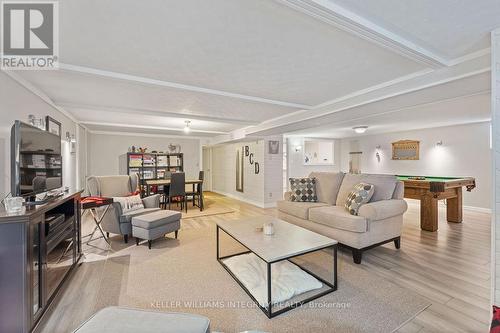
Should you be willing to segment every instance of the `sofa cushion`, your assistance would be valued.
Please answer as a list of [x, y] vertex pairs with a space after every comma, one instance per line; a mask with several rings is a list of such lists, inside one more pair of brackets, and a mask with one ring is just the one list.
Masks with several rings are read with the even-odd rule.
[[277, 204], [278, 210], [287, 214], [300, 218], [308, 220], [309, 216], [309, 210], [310, 208], [327, 206], [327, 204], [318, 202], [295, 202], [283, 200], [284, 201], [278, 201]]
[[180, 212], [168, 210], [159, 210], [154, 212], [146, 214], [142, 214], [138, 216], [134, 216], [132, 219], [132, 225], [138, 227], [145, 229], [151, 229], [167, 224], [179, 221], [183, 215]]
[[327, 226], [348, 231], [362, 233], [368, 231], [367, 221], [365, 217], [352, 215], [342, 206], [325, 206], [323, 207], [311, 208], [309, 211], [309, 221], [317, 223]]
[[119, 175], [117, 176], [102, 176], [98, 177], [99, 195], [107, 197], [124, 197], [129, 195], [132, 191], [130, 181], [130, 177], [127, 175]]
[[311, 178], [306, 177], [304, 178], [289, 178], [291, 193], [291, 201], [298, 202], [316, 202], [318, 201], [316, 193], [316, 178]]
[[353, 189], [348, 196], [347, 201], [346, 199], [345, 207], [351, 215], [358, 215], [358, 211], [360, 207], [364, 204], [368, 203], [373, 195], [375, 187], [371, 184], [363, 183], [358, 183]]
[[393, 175], [371, 174], [346, 174], [342, 181], [336, 203], [337, 206], [344, 206], [345, 203], [349, 194], [355, 185], [359, 183], [367, 183], [376, 186], [370, 202], [392, 199], [397, 181], [397, 177]]
[[367, 218], [368, 220], [375, 221], [381, 220], [404, 214], [407, 210], [408, 206], [405, 200], [401, 199], [394, 199], [390, 200], [382, 200], [377, 202], [373, 202], [363, 205], [359, 208], [358, 215]]
[[141, 209], [132, 211], [125, 213], [120, 216], [120, 223], [131, 223], [132, 217], [150, 213], [161, 210], [159, 209], [161, 208], [143, 208], [145, 209]]
[[344, 174], [343, 172], [313, 172], [308, 176], [316, 179], [316, 192], [318, 199], [318, 201], [330, 204], [331, 205], [335, 205], [338, 193]]

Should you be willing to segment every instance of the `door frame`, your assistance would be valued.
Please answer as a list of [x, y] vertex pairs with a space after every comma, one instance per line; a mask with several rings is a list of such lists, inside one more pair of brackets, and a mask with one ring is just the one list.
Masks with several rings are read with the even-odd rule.
[[[208, 174], [209, 175], [205, 174], [206, 180], [208, 180], [209, 181], [204, 184], [204, 191], [212, 191], [213, 186], [212, 181], [213, 183], [213, 176], [212, 172], [213, 168], [212, 167], [213, 163], [212, 162], [212, 158], [213, 154], [212, 147], [207, 146], [203, 146], [205, 147], [202, 147], [202, 170], [209, 170]], [[205, 154], [209, 153], [208, 158], [208, 165], [205, 165]], [[206, 177], [208, 176], [209, 178]]]

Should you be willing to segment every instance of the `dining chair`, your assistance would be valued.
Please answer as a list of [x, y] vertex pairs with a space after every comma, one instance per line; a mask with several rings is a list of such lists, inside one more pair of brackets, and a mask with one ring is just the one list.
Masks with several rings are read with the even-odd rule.
[[168, 197], [168, 209], [170, 210], [173, 199], [181, 203], [181, 210], [185, 208], [187, 213], [187, 197], [185, 189], [185, 173], [181, 172], [171, 173], [171, 180], [169, 188]]
[[[199, 171], [199, 175], [198, 179], [202, 181], [202, 183], [196, 184], [195, 189], [194, 187], [192, 191], [189, 191], [185, 194], [189, 197], [192, 197], [193, 203], [193, 207], [198, 206], [202, 212], [203, 208], [203, 192], [202, 188], [204, 177], [204, 171]], [[198, 201], [198, 203], [196, 206], [196, 201]], [[198, 198], [198, 200], [195, 199]]]
[[[168, 198], [170, 185], [161, 185], [163, 186], [159, 186], [159, 188], [161, 187], [162, 196], [160, 204], [164, 209], [166, 209], [168, 201]], [[171, 179], [172, 172], [170, 171], [165, 171], [163, 179]]]

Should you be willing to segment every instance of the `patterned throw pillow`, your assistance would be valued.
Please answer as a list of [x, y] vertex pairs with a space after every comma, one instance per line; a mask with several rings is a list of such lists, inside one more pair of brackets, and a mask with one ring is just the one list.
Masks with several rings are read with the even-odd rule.
[[348, 210], [351, 215], [358, 215], [358, 212], [361, 205], [368, 203], [373, 195], [374, 191], [374, 185], [365, 183], [360, 183], [355, 185], [353, 189], [348, 196], [344, 207]]
[[316, 178], [289, 178], [290, 183], [291, 193], [290, 200], [296, 202], [317, 202], [316, 185]]
[[140, 195], [131, 195], [133, 196], [121, 197], [113, 197], [115, 203], [116, 202], [117, 202], [121, 205], [122, 209], [122, 213], [126, 213], [132, 211], [145, 208], [141, 199]]
[[493, 315], [492, 322], [490, 328], [490, 333], [500, 333], [500, 307], [494, 306], [493, 304]]

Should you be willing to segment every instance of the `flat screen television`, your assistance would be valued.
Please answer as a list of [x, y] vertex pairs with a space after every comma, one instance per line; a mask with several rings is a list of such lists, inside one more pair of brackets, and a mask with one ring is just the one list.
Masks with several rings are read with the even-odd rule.
[[62, 169], [61, 140], [60, 136], [48, 132], [19, 121], [15, 121], [11, 131], [11, 191], [13, 196], [19, 196], [32, 197], [38, 194], [62, 187]]

